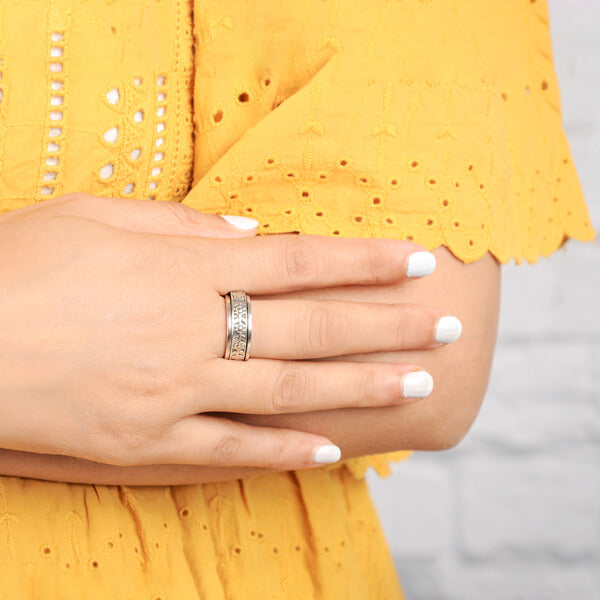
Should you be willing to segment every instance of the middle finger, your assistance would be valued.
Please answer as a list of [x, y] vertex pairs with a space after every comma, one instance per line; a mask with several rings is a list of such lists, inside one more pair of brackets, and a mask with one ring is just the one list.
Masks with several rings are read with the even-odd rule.
[[282, 359], [310, 359], [358, 353], [431, 348], [457, 340], [461, 333], [460, 321], [435, 307], [406, 303], [375, 303], [328, 300], [317, 301], [296, 299], [271, 300], [253, 299], [252, 304], [252, 339], [251, 356], [256, 357]]

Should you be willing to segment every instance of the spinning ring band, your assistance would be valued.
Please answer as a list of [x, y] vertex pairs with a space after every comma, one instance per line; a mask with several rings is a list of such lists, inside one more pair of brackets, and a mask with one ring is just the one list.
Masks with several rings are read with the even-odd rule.
[[248, 360], [250, 356], [252, 329], [252, 324], [251, 303], [249, 295], [241, 290], [227, 292], [224, 297], [225, 299], [227, 323], [226, 327], [227, 331], [224, 358], [231, 360]]

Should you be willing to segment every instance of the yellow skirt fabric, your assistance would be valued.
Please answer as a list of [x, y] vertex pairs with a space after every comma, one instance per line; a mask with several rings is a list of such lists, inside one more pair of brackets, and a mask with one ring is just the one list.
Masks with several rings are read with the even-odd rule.
[[[347, 237], [390, 237], [413, 240], [431, 249], [444, 244], [463, 262], [473, 262], [489, 251], [500, 261], [533, 262], [556, 251], [567, 239], [592, 240], [595, 235], [561, 121], [560, 95], [552, 55], [547, 1], [413, 0], [305, 0], [181, 0], [122, 2], [99, 0], [14, 0], [0, 3], [0, 214], [77, 190], [99, 196], [177, 200], [207, 213], [252, 215], [260, 221], [260, 235], [289, 231]], [[385, 477], [391, 460], [404, 460], [410, 450], [355, 459], [326, 467], [214, 484], [146, 487], [82, 485], [0, 475], [0, 589], [10, 598], [235, 599], [403, 599], [401, 587], [363, 475], [369, 466]]]

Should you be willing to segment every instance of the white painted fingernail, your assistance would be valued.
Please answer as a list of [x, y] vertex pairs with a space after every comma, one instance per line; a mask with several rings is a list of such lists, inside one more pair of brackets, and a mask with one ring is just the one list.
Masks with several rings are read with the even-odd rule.
[[439, 319], [436, 329], [435, 340], [440, 343], [450, 343], [458, 340], [462, 332], [462, 324], [455, 316], [446, 316]]
[[334, 463], [339, 461], [341, 457], [341, 451], [339, 447], [335, 445], [324, 445], [316, 448], [314, 454], [313, 462], [320, 463]]
[[219, 215], [221, 217], [236, 228], [244, 230], [248, 230], [258, 226], [258, 221], [252, 218], [247, 217], [243, 216], [233, 215]]
[[431, 274], [435, 270], [436, 264], [435, 256], [429, 252], [415, 252], [409, 256], [407, 271], [407, 277], [420, 277]]
[[429, 373], [423, 370], [409, 373], [404, 376], [404, 384], [403, 393], [406, 398], [420, 398], [428, 396], [433, 389], [433, 379]]

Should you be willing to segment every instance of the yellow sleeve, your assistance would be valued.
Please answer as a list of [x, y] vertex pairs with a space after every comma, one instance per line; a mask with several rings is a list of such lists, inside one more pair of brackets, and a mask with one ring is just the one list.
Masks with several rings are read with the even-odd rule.
[[[226, 2], [197, 1], [194, 95], [195, 144], [194, 187], [183, 202], [202, 211], [252, 216], [259, 220], [259, 233], [297, 232], [350, 237], [388, 237], [413, 240], [431, 249], [444, 244], [461, 262], [473, 262], [489, 251], [501, 262], [533, 262], [556, 251], [568, 237], [591, 241], [595, 235], [562, 123], [559, 87], [554, 67], [547, 1], [407, 0], [400, 2], [377, 0], [285, 1], [258, 3], [250, 10], [242, 0]], [[356, 474], [364, 472], [365, 459], [357, 459]]]

